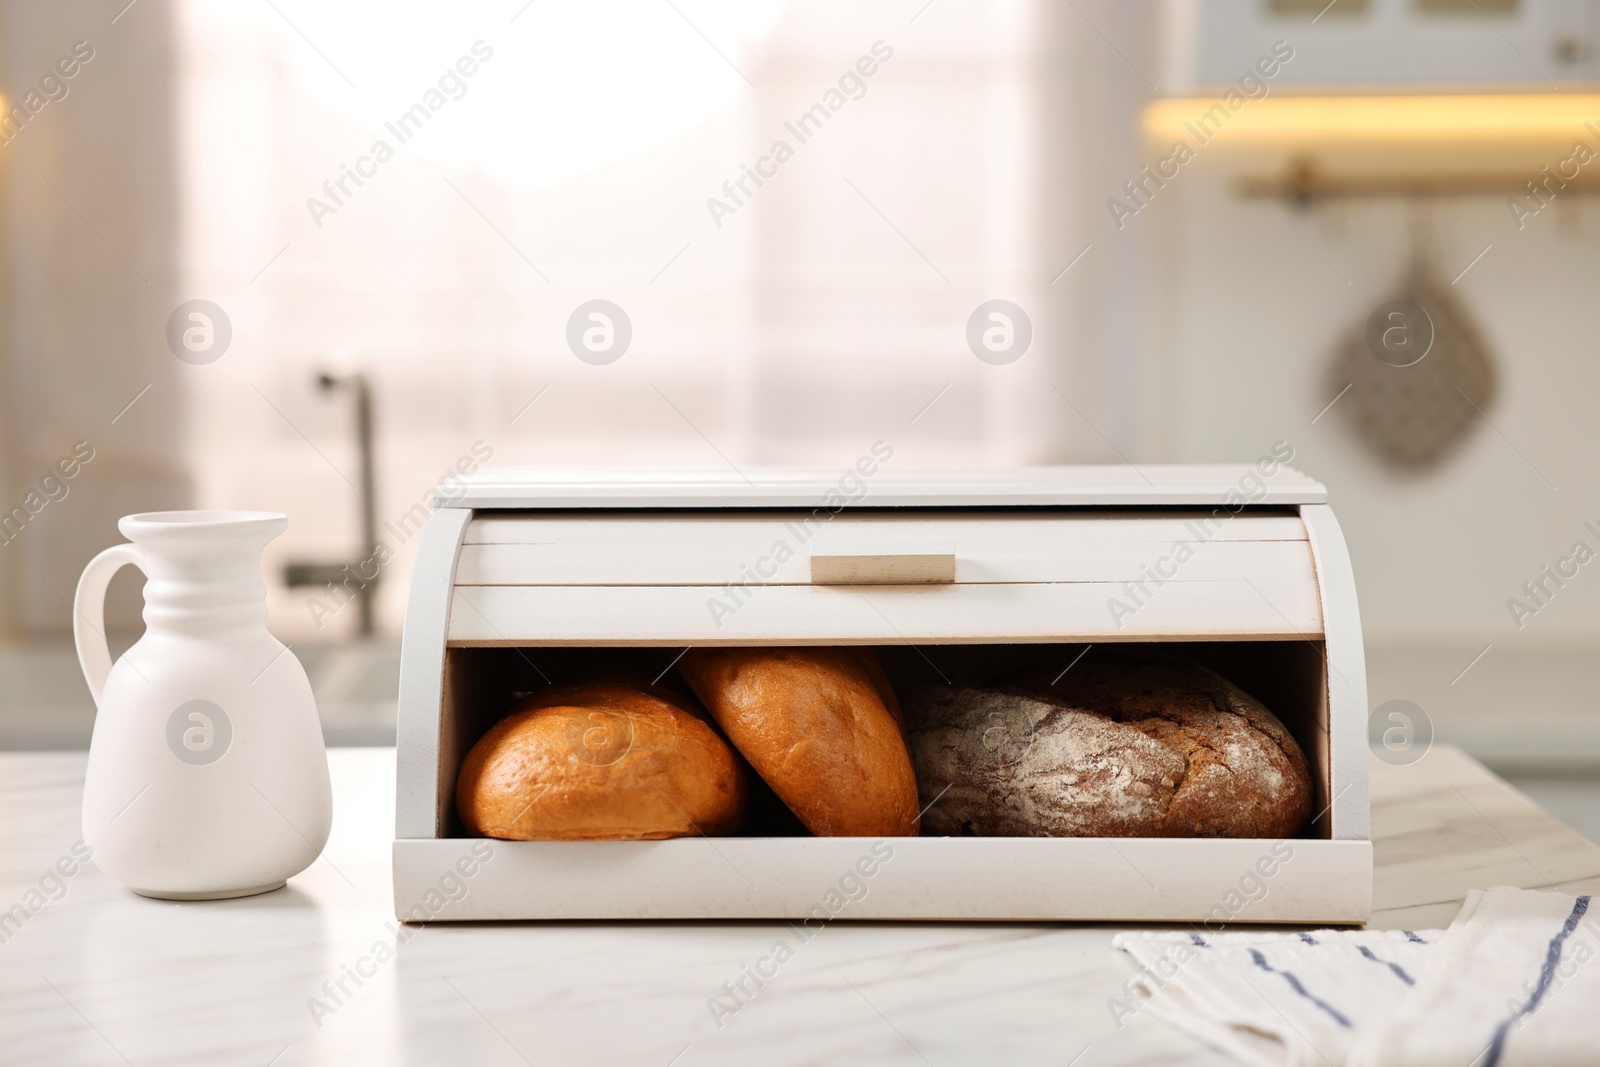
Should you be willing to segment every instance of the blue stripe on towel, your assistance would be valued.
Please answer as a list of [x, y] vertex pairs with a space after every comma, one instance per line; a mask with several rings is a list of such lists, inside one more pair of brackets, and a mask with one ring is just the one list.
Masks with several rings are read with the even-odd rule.
[[1537, 1009], [1548, 990], [1561, 957], [1565, 942], [1577, 928], [1588, 909], [1591, 898], [1586, 894], [1576, 898], [1574, 907], [1560, 930], [1550, 941], [1535, 989], [1523, 1006], [1497, 1026], [1489, 1046], [1487, 1058], [1483, 1062], [1483, 1067], [1495, 1067], [1501, 1058], [1510, 1028], [1523, 1018]]
[[1206, 941], [1198, 934], [1191, 934], [1191, 940], [1194, 945], [1200, 947], [1210, 947]]
[[1409, 986], [1416, 984], [1410, 975], [1398, 964], [1380, 959], [1371, 949], [1363, 945], [1357, 945], [1358, 950], [1364, 957], [1373, 962], [1385, 965], [1402, 981]]
[[1429, 944], [1426, 940], [1421, 938], [1414, 932], [1410, 930], [1403, 931], [1410, 943]]
[[1309, 1000], [1332, 1018], [1337, 1024], [1347, 1029], [1352, 1028], [1349, 1019], [1333, 1007], [1308, 991], [1293, 973], [1277, 969], [1270, 965], [1259, 950], [1249, 949], [1250, 954], [1255, 964], [1264, 971], [1282, 976], [1297, 994]]
[[1298, 936], [1304, 944], [1315, 946], [1320, 943], [1308, 933], [1304, 932], [1300, 932]]

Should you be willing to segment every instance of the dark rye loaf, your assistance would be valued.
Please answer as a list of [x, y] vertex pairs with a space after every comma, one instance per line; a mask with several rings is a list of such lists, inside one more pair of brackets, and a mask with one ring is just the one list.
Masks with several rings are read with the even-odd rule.
[[1282, 724], [1259, 702], [1217, 674], [1188, 662], [1165, 656], [1080, 663], [1056, 687], [1002, 688], [925, 687], [911, 691], [904, 702], [921, 800], [924, 836], [1290, 837], [1300, 830], [1310, 815], [1313, 787], [1304, 753]]

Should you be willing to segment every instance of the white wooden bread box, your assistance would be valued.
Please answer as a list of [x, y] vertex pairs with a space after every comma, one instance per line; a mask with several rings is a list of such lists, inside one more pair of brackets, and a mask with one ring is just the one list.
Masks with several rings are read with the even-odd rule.
[[[394, 882], [397, 914], [404, 920], [669, 919], [1075, 920], [1364, 923], [1371, 906], [1365, 671], [1356, 597], [1346, 545], [1320, 484], [1285, 466], [1148, 466], [897, 471], [868, 456], [857, 470], [486, 469], [441, 502], [421, 534], [403, 637]], [[1213, 667], [1262, 700], [1300, 740], [1316, 779], [1315, 821], [1295, 840], [929, 837], [888, 839], [742, 836], [641, 841], [488, 841], [463, 834], [452, 790], [465, 753], [521, 692], [614, 658], [664, 672], [687, 645], [869, 644], [884, 658], [934, 662], [949, 645], [1059, 645], [1063, 668], [1088, 644], [1158, 641]]]

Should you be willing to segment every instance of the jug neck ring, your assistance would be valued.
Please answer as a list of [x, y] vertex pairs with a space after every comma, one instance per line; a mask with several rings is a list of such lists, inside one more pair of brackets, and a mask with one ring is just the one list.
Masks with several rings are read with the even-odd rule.
[[151, 577], [145, 586], [143, 618], [150, 632], [180, 632], [209, 635], [246, 630], [265, 629], [267, 616], [264, 586], [258, 581], [213, 584]]

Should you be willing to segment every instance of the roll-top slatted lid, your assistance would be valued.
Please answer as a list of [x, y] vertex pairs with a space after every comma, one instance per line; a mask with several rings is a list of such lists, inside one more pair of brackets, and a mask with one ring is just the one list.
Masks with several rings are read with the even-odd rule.
[[895, 468], [893, 462], [867, 456], [862, 469], [753, 467], [721, 468], [489, 467], [439, 490], [438, 506], [485, 509], [649, 508], [778, 508], [851, 507], [1188, 506], [1291, 505], [1325, 503], [1325, 486], [1290, 467], [1280, 466], [1269, 477], [1254, 465], [1096, 465], [983, 468]]

